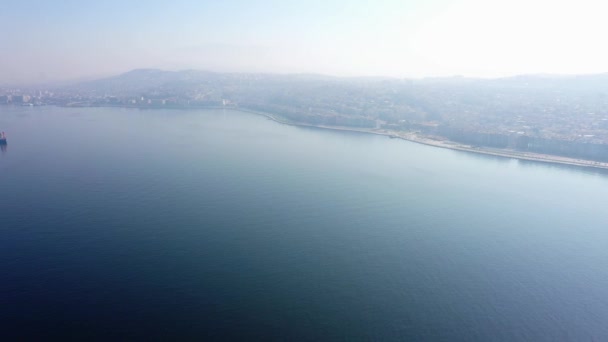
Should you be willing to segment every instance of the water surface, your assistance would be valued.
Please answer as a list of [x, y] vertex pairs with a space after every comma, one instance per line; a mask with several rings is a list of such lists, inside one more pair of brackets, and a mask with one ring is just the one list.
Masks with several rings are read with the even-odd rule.
[[9, 144], [0, 154], [0, 323], [9, 337], [37, 337], [71, 339], [104, 338], [240, 339], [363, 340], [600, 340], [608, 339], [608, 198], [608, 176], [588, 170], [484, 156], [435, 148], [380, 136], [285, 126], [255, 115], [231, 111], [186, 111], [103, 108], [5, 107], [0, 107], [0, 129], [7, 132]]

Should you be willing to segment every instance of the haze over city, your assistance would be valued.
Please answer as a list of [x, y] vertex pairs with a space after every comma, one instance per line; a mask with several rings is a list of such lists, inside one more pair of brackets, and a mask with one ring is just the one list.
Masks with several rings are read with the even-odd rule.
[[608, 31], [608, 23], [603, 18], [605, 4], [599, 1], [522, 1], [441, 0], [421, 1], [277, 1], [206, 1], [180, 0], [171, 2], [75, 1], [54, 2], [26, 0], [5, 2], [0, 17], [0, 30], [5, 33], [0, 38], [0, 75], [4, 84], [20, 84], [91, 78], [114, 75], [136, 68], [159, 68], [168, 70], [191, 69], [231, 72], [316, 73], [344, 76], [428, 77], [462, 75], [472, 77], [495, 77], [535, 73], [575, 74], [607, 72], [608, 49], [603, 42], [603, 34]]
[[608, 87], [607, 6], [600, 1], [500, 0], [139, 0], [8, 0], [0, 2], [0, 331], [5, 341], [276, 341], [608, 341], [608, 214]]

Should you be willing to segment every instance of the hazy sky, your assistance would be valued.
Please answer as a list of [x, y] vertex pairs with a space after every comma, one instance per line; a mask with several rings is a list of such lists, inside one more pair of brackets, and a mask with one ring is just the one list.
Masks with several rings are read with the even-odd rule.
[[207, 1], [203, 0], [141, 1], [117, 0], [92, 1], [80, 0], [43, 1], [25, 0], [0, 0], [0, 83], [46, 81], [116, 74], [135, 68], [185, 69], [190, 68], [218, 71], [309, 72], [339, 75], [381, 75], [403, 77], [444, 76], [459, 75], [489, 77], [528, 73], [591, 73], [608, 71], [608, 47], [605, 36], [608, 31], [608, 5], [603, 1], [579, 0], [574, 1], [546, 0], [378, 0], [374, 1], [352, 0], [227, 0]]

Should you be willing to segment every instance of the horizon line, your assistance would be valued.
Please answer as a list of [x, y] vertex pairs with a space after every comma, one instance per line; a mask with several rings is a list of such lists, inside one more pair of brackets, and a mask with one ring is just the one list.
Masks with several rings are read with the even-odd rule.
[[184, 72], [201, 72], [213, 74], [255, 75], [301, 76], [308, 75], [339, 79], [381, 79], [404, 80], [425, 80], [458, 79], [481, 80], [497, 80], [521, 77], [557, 77], [561, 78], [587, 76], [607, 75], [608, 71], [589, 73], [552, 73], [548, 72], [526, 73], [513, 74], [505, 76], [468, 76], [461, 74], [457, 74], [442, 76], [436, 76], [404, 77], [384, 75], [340, 75], [317, 72], [271, 72], [262, 71], [258, 72], [238, 71], [215, 71], [207, 69], [188, 68], [180, 69], [143, 67], [126, 70], [122, 72], [95, 76], [91, 75], [67, 79], [61, 79], [49, 81], [33, 82], [7, 82], [0, 85], [2, 87], [33, 87], [57, 85], [63, 84], [64, 85], [96, 81], [118, 77], [137, 71], [156, 71], [177, 73]]

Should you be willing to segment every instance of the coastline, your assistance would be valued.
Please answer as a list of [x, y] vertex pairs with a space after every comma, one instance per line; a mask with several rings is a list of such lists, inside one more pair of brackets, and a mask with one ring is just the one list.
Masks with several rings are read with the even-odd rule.
[[316, 125], [289, 121], [269, 113], [255, 111], [247, 109], [235, 108], [230, 109], [262, 116], [278, 123], [294, 126], [315, 128], [322, 129], [380, 135], [435, 147], [473, 153], [496, 156], [506, 158], [572, 166], [608, 170], [608, 163], [574, 158], [505, 149], [496, 149], [484, 147], [477, 147], [459, 143], [438, 137], [421, 135], [418, 133], [410, 132], [392, 131], [381, 129], [374, 129], [356, 128], [340, 126], [334, 126]]
[[380, 135], [395, 139], [399, 139], [430, 146], [459, 151], [522, 160], [545, 163], [574, 166], [588, 168], [604, 170], [608, 170], [608, 162], [603, 162], [530, 152], [526, 152], [507, 149], [499, 149], [484, 147], [473, 146], [448, 140], [442, 137], [434, 136], [428, 136], [413, 132], [393, 131], [382, 129], [374, 129], [358, 128], [342, 126], [335, 126], [317, 125], [291, 121], [274, 114], [238, 107], [211, 106], [201, 107], [165, 107], [155, 107], [149, 108], [137, 106], [118, 106], [107, 106], [110, 107], [116, 107], [146, 109], [208, 109], [225, 109], [243, 112], [261, 116], [278, 123], [292, 126], [303, 127], [370, 134]]

